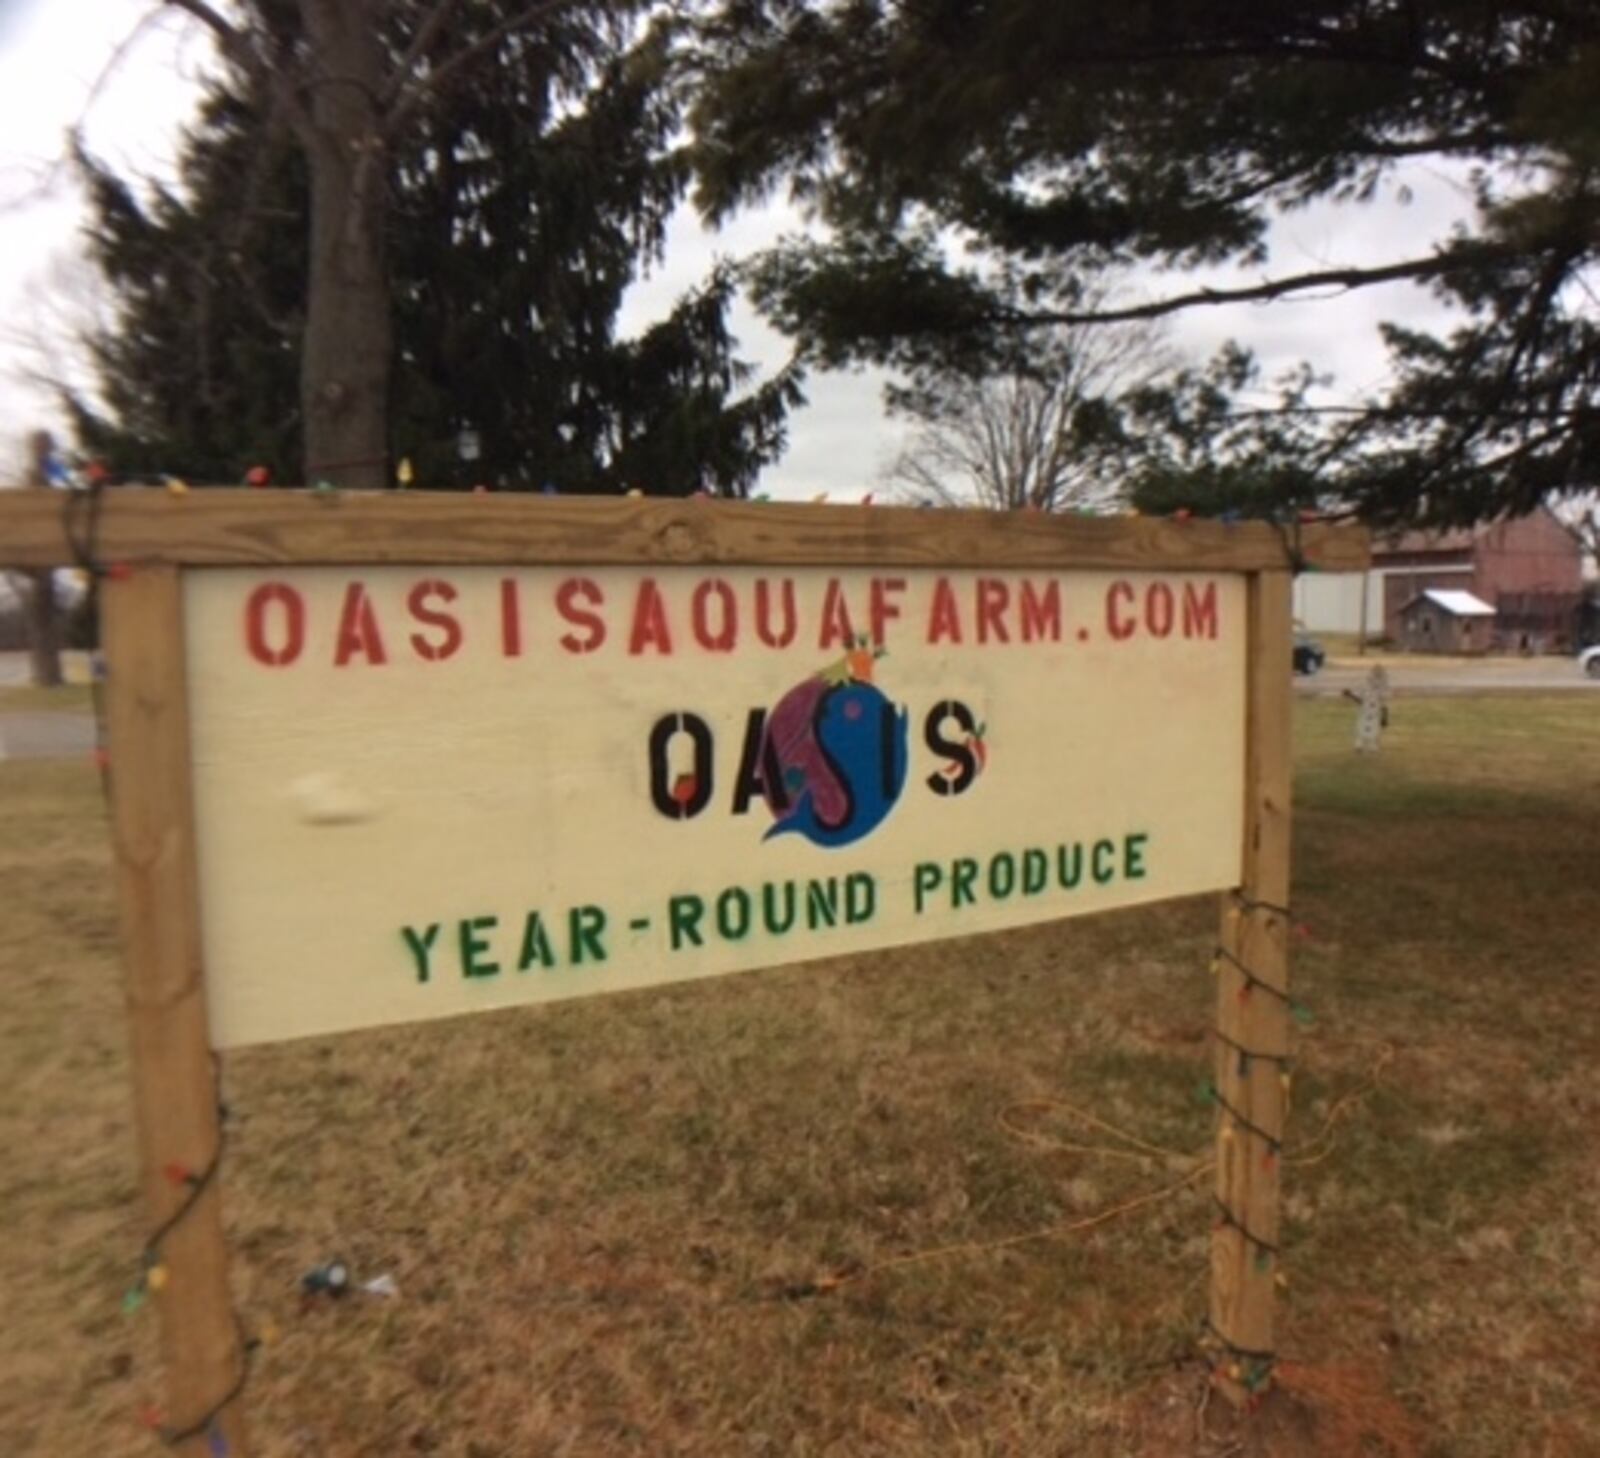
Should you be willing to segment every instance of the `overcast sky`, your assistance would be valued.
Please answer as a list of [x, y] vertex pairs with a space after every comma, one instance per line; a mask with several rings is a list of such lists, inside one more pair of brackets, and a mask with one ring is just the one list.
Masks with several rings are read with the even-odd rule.
[[[50, 397], [24, 377], [40, 363], [36, 345], [46, 345], [55, 369], [65, 364], [58, 340], [76, 307], [70, 278], [83, 214], [82, 198], [61, 164], [68, 129], [81, 123], [91, 150], [130, 174], [170, 176], [179, 129], [195, 104], [198, 72], [209, 56], [209, 41], [195, 22], [146, 0], [0, 0], [0, 319], [0, 460], [13, 469], [24, 433], [54, 420]], [[1375, 327], [1384, 318], [1424, 325], [1440, 321], [1440, 311], [1425, 290], [1393, 284], [1328, 300], [1193, 310], [1173, 323], [1170, 338], [1175, 349], [1198, 360], [1232, 337], [1256, 348], [1270, 372], [1306, 359], [1337, 377], [1337, 395], [1359, 394], [1382, 380], [1386, 365]], [[876, 476], [898, 451], [903, 428], [883, 416], [877, 375], [853, 373], [811, 377], [809, 406], [793, 416], [790, 452], [762, 483], [774, 496], [853, 499], [877, 487]], [[1425, 249], [1466, 206], [1458, 182], [1424, 168], [1411, 168], [1404, 179], [1415, 197], [1407, 207], [1390, 198], [1369, 207], [1320, 207], [1289, 215], [1274, 228], [1270, 269], [1211, 273], [1207, 282], [1238, 285], [1272, 274], [1401, 256]], [[704, 277], [715, 255], [744, 256], [796, 223], [787, 209], [778, 207], [741, 216], [717, 235], [708, 234], [686, 210], [673, 224], [666, 263], [630, 293], [622, 324], [630, 331], [661, 315], [677, 295]], [[734, 320], [746, 357], [771, 368], [787, 358], [787, 344], [743, 307]], [[1180, 280], [1142, 279], [1137, 288], [1147, 296], [1195, 285], [1192, 276]], [[112, 55], [130, 36], [136, 37], [108, 75]]]

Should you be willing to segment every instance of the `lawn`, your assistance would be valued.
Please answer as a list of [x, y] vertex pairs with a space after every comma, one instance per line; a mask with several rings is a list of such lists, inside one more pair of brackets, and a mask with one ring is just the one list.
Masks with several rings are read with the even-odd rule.
[[[233, 1122], [225, 1183], [238, 1301], [248, 1328], [276, 1333], [259, 1351], [248, 1392], [262, 1455], [426, 1454], [463, 1458], [611, 1455], [1047, 1455], [1144, 1458], [1250, 1452], [1213, 1428], [1193, 1343], [1205, 1302], [1210, 1188], [1202, 1183], [1095, 1224], [1092, 1217], [1179, 1180], [1208, 1145], [1212, 1114], [1195, 1094], [1206, 1071], [1213, 906], [1189, 903], [897, 954], [240, 1053], [225, 1068]], [[1351, 705], [1298, 703], [1297, 982], [1317, 1021], [1302, 1034], [1286, 1185], [1283, 1404], [1257, 1452], [1402, 1458], [1580, 1458], [1600, 1452], [1600, 705], [1576, 697], [1403, 700], [1381, 757], [1350, 753]], [[97, 783], [81, 763], [0, 763], [0, 972], [1, 1148], [0, 1454], [117, 1457], [160, 1451], [136, 1415], [161, 1393], [154, 1312], [120, 1310], [140, 1245], [116, 936]], [[401, 1294], [301, 1303], [301, 1272], [338, 1254], [361, 1280], [391, 1273]], [[1076, 1120], [1080, 1107], [1171, 1156], [1142, 1153]]]

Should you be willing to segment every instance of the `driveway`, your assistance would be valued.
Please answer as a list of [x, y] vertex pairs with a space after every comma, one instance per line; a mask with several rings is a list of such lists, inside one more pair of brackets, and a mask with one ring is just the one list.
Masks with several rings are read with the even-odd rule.
[[85, 756], [92, 750], [95, 743], [92, 716], [79, 712], [19, 710], [0, 712], [0, 759], [11, 759]]

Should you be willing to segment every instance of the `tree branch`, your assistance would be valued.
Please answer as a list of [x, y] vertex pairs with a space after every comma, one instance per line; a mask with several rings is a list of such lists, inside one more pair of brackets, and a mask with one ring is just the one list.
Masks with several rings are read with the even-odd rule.
[[1410, 74], [1430, 75], [1458, 85], [1488, 87], [1496, 78], [1484, 70], [1455, 65], [1420, 48], [1407, 52], [1376, 48], [1358, 33], [1342, 35], [1313, 26], [1299, 33], [1253, 39], [1189, 42], [1118, 49], [1083, 49], [1066, 61], [1062, 69], [1119, 69], [1189, 63], [1271, 60], [1351, 63], [1400, 70]]
[[207, 0], [163, 0], [164, 4], [182, 11], [206, 26], [214, 35], [223, 54], [248, 72], [262, 76], [268, 81], [293, 129], [302, 139], [309, 138], [311, 131], [311, 118], [300, 99], [290, 77], [252, 44], [249, 33], [233, 25]]
[[425, 57], [449, 18], [458, 0], [440, 0], [418, 27], [410, 45], [397, 64], [390, 86], [386, 89], [382, 102], [383, 109], [390, 108], [409, 82], [415, 69]]
[[245, 47], [243, 59], [254, 58], [244, 34], [234, 26], [205, 0], [165, 0], [165, 3], [187, 13], [211, 29], [225, 48]]
[[[406, 82], [395, 94], [383, 117], [383, 127], [387, 133], [398, 129], [427, 97], [442, 90], [454, 76], [471, 65], [516, 31], [547, 14], [560, 10], [569, 0], [540, 0], [490, 30], [425, 75]], [[447, 8], [446, 0], [441, 0], [441, 9]]]
[[1347, 149], [1352, 154], [1388, 158], [1402, 158], [1463, 152], [1476, 155], [1527, 144], [1503, 131], [1487, 130], [1418, 138], [1411, 141], [1387, 141], [1376, 137], [1362, 138], [1358, 144]]
[[1037, 313], [1007, 311], [990, 316], [991, 321], [1025, 326], [1099, 324], [1155, 319], [1193, 307], [1270, 300], [1311, 289], [1334, 288], [1346, 291], [1394, 281], [1421, 281], [1466, 265], [1519, 257], [1517, 252], [1507, 247], [1478, 245], [1373, 268], [1337, 268], [1295, 275], [1244, 288], [1222, 289], [1203, 288], [1190, 293], [1114, 310]]

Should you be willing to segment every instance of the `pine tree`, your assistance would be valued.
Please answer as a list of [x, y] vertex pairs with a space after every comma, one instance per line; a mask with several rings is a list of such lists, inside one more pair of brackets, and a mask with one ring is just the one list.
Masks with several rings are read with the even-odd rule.
[[[1231, 451], [1193, 462], [1202, 495], [1264, 489], [1350, 501], [1376, 519], [1472, 520], [1600, 479], [1595, 276], [1600, 236], [1600, 7], [1540, 0], [1292, 0], [1182, 0], [1152, 5], [1106, 0], [723, 0], [698, 31], [703, 87], [694, 117], [700, 205], [718, 218], [785, 185], [831, 229], [825, 241], [794, 241], [765, 254], [753, 272], [761, 305], [814, 359], [914, 366], [943, 357], [967, 369], [1012, 334], [1065, 324], [1099, 324], [1412, 280], [1462, 307], [1466, 322], [1445, 339], [1394, 329], [1395, 387], [1347, 410], [1318, 409], [1291, 388], [1274, 423], [1258, 412], [1223, 411]], [[1430, 241], [1397, 225], [1393, 256], [1376, 263], [1273, 273], [1265, 244], [1273, 216], [1314, 201], [1395, 202], [1400, 164], [1419, 160], [1476, 172], [1474, 226]], [[1085, 289], [1109, 271], [1144, 265], [1177, 271], [1231, 261], [1266, 275], [1236, 288], [1184, 287], [1128, 308], [1097, 308]], [[1210, 394], [1188, 390], [1151, 409], [1184, 432], [1219, 423]], [[1179, 446], [1150, 481], [1178, 491]], [[1238, 371], [1222, 360], [1211, 385]]]
[[[640, 5], [588, 4], [526, 8], [498, 0], [464, 9], [420, 0], [361, 0], [371, 34], [331, 33], [316, 19], [327, 0], [254, 0], [221, 48], [226, 65], [186, 142], [179, 187], [146, 198], [85, 156], [95, 210], [94, 252], [120, 303], [118, 326], [96, 346], [107, 413], [76, 408], [83, 440], [122, 469], [170, 471], [197, 480], [236, 480], [255, 463], [271, 465], [277, 478], [381, 485], [404, 458], [420, 484], [740, 494], [783, 448], [786, 414], [802, 400], [798, 368], [755, 385], [726, 326], [733, 278], [721, 270], [635, 341], [615, 336], [624, 292], [659, 252], [688, 175], [674, 149], [681, 118], [668, 30]], [[329, 199], [302, 101], [284, 98], [284, 74], [309, 69], [312, 111], [324, 93], [351, 89], [333, 64], [346, 49], [372, 46], [392, 92], [361, 188], [373, 217], [352, 222], [350, 198]], [[336, 231], [359, 256], [348, 292], [371, 294], [371, 268], [381, 272], [380, 324], [327, 285], [329, 208], [344, 218]], [[333, 428], [323, 416], [330, 393], [350, 407]], [[463, 431], [480, 442], [476, 460], [459, 459]]]

